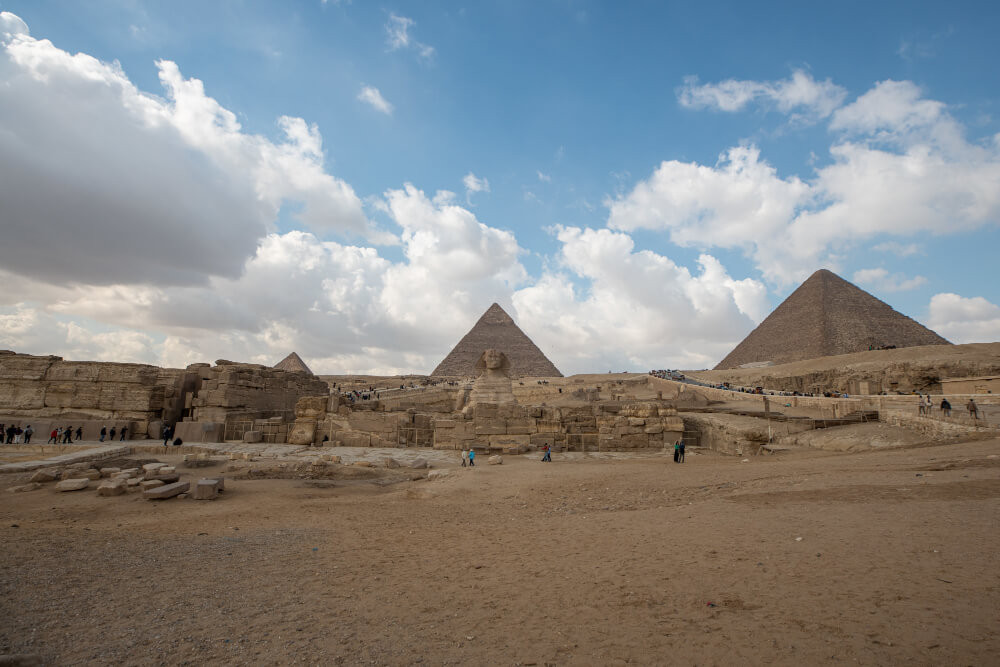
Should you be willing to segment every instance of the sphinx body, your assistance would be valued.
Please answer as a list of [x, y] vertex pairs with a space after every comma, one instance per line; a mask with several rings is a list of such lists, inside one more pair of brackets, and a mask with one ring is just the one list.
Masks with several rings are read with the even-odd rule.
[[505, 354], [497, 349], [488, 349], [483, 352], [476, 364], [476, 368], [479, 374], [474, 383], [468, 401], [469, 406], [479, 403], [510, 404], [516, 403], [512, 390], [511, 380], [509, 374], [510, 363]]

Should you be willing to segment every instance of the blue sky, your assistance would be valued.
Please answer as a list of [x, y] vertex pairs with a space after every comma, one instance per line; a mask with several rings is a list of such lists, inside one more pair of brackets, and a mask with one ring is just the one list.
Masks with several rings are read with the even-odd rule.
[[177, 365], [223, 357], [273, 364], [294, 348], [319, 372], [428, 372], [493, 301], [500, 302], [564, 372], [712, 366], [813, 270], [828, 267], [957, 343], [1000, 340], [1000, 289], [985, 270], [1000, 244], [1000, 97], [995, 69], [1000, 11], [994, 3], [607, 3], [585, 2], [424, 3], [322, 2], [0, 2], [0, 124], [1, 225], [0, 267], [9, 288], [0, 300], [0, 346], [27, 352]]

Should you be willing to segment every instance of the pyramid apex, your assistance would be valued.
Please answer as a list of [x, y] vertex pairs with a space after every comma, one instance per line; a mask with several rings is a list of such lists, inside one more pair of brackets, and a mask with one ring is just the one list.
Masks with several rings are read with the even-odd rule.
[[292, 372], [300, 372], [313, 375], [312, 371], [308, 367], [297, 353], [293, 351], [282, 360], [272, 367], [276, 369]]

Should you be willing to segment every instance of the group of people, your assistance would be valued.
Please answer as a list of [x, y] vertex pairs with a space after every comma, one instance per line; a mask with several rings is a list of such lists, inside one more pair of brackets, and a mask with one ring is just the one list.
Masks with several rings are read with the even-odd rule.
[[[73, 444], [73, 426], [68, 426], [64, 428], [60, 427], [54, 428], [50, 433], [50, 437], [46, 444]], [[83, 431], [82, 426], [76, 428], [75, 435], [77, 441], [82, 440]]]
[[[918, 394], [918, 414], [922, 416], [932, 416], [933, 412], [933, 402], [929, 394], [922, 396]], [[965, 406], [971, 419], [978, 422], [979, 416], [979, 408], [971, 396]], [[946, 398], [942, 398], [939, 407], [943, 416], [950, 417], [952, 408], [951, 404]]]
[[674, 451], [673, 458], [674, 462], [683, 463], [685, 458], [685, 445], [683, 439], [680, 439], [675, 442], [674, 447]]
[[476, 453], [474, 449], [467, 450], [463, 449], [461, 454], [462, 460], [461, 467], [474, 467], [475, 463], [475, 459]]
[[0, 442], [4, 442], [7, 444], [22, 444], [22, 439], [24, 444], [30, 444], [30, 439], [34, 431], [30, 424], [23, 428], [19, 425], [8, 425], [0, 424]]
[[[103, 443], [106, 439], [113, 441], [118, 432], [115, 426], [111, 426], [110, 433], [106, 426], [102, 426], [99, 435], [99, 441]], [[122, 426], [120, 433], [120, 441], [126, 440], [128, 431], [127, 426]]]

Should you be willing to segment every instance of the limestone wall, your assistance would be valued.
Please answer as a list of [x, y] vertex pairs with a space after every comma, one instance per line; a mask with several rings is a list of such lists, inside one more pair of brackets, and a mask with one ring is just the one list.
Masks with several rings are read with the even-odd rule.
[[183, 372], [175, 369], [161, 369], [152, 365], [67, 361], [55, 356], [36, 356], [0, 350], [0, 422], [31, 423], [37, 432], [39, 425], [50, 423], [65, 426], [67, 421], [86, 423], [85, 438], [89, 438], [93, 427], [98, 424], [131, 424], [130, 428], [145, 436], [150, 423], [160, 419], [166, 406], [178, 396]]

